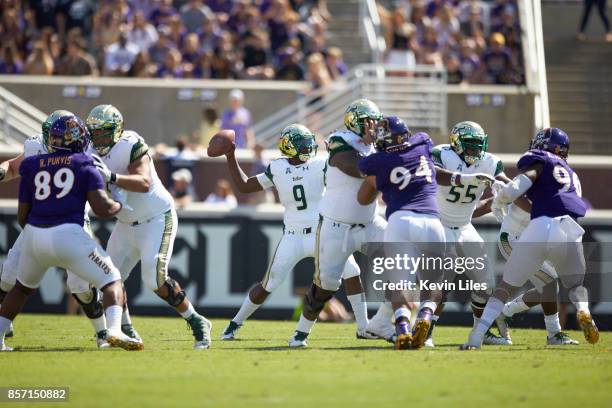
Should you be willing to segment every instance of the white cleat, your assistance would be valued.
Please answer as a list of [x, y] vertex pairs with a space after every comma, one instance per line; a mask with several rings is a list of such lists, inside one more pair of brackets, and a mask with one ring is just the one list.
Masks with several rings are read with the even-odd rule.
[[107, 330], [102, 330], [96, 334], [96, 343], [98, 348], [101, 349], [107, 349], [111, 348], [111, 346], [107, 341], [106, 339], [107, 335]]
[[0, 352], [4, 351], [7, 352], [14, 351], [14, 349], [12, 347], [8, 346], [4, 343], [0, 343]]
[[375, 315], [369, 322], [365, 328], [365, 332], [375, 338], [383, 339], [394, 344], [395, 340], [395, 329], [393, 325], [390, 320], [384, 319], [377, 319]]
[[508, 339], [501, 336], [494, 335], [490, 330], [485, 333], [485, 335], [482, 344], [487, 345], [507, 346], [512, 345], [512, 343], [511, 339]]
[[429, 348], [435, 348], [435, 345], [432, 338], [430, 337], [428, 337], [425, 342], [424, 345], [424, 347]]
[[375, 334], [368, 331], [367, 332], [367, 327], [363, 328], [358, 328], [356, 332], [356, 338], [359, 339], [363, 339], [372, 340], [381, 339], [381, 337]]
[[289, 340], [288, 344], [290, 348], [303, 348], [307, 347], [308, 343], [307, 342], [308, 333], [302, 332], [296, 330], [294, 334], [290, 340]]
[[560, 345], [577, 345], [580, 343], [579, 342], [569, 337], [569, 335], [563, 332], [559, 332], [554, 335], [549, 337], [547, 337], [547, 345], [555, 346]]
[[130, 351], [136, 351], [143, 350], [144, 348], [143, 342], [140, 340], [132, 338], [119, 331], [120, 332], [114, 332], [108, 331], [107, 335], [106, 340], [110, 345], [111, 347], [115, 347]]
[[467, 342], [460, 346], [460, 350], [480, 350], [483, 343], [483, 337], [479, 336], [475, 331], [476, 330], [472, 330], [469, 335], [468, 340]]
[[497, 317], [496, 322], [498, 329], [501, 337], [505, 339], [510, 343], [508, 344], [512, 344], [510, 330], [508, 322], [508, 318], [502, 313]]
[[221, 336], [221, 340], [226, 341], [236, 340], [236, 335], [238, 331], [242, 326], [241, 324], [238, 324], [232, 320], [228, 325], [224, 330]]

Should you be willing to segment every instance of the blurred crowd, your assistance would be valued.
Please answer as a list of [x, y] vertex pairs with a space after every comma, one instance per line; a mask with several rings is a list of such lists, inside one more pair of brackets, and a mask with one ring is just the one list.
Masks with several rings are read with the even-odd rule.
[[[339, 50], [326, 48], [326, 34], [330, 16], [324, 0], [65, 0], [0, 0], [0, 36], [2, 47], [0, 55], [0, 74], [67, 75], [92, 75], [171, 78], [235, 78], [297, 80], [308, 79], [308, 64], [301, 63], [309, 57], [326, 58], [331, 52], [332, 60]], [[334, 64], [329, 71], [335, 72], [340, 64]]]
[[378, 3], [387, 44], [386, 63], [412, 67], [415, 64], [426, 64], [446, 67], [448, 72], [448, 82], [454, 84], [466, 83], [487, 84], [524, 84], [524, 76], [518, 8], [516, 0], [397, 0]]

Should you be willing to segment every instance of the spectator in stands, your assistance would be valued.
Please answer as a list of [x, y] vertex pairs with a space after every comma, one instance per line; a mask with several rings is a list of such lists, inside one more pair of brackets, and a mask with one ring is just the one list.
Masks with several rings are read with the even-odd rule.
[[416, 27], [416, 39], [419, 43], [423, 40], [425, 32], [427, 26], [431, 24], [431, 19], [427, 16], [425, 4], [424, 2], [420, 0], [415, 3], [412, 9], [412, 13], [410, 17], [410, 23]]
[[200, 123], [198, 142], [201, 147], [205, 149], [208, 147], [210, 140], [221, 128], [221, 124], [217, 107], [214, 105], [208, 105], [202, 112], [202, 119]]
[[326, 64], [329, 71], [332, 79], [336, 80], [340, 78], [348, 72], [348, 68], [346, 64], [343, 59], [343, 54], [341, 49], [337, 47], [328, 47], [326, 55]]
[[306, 79], [310, 84], [310, 92], [328, 86], [332, 81], [332, 80], [324, 60], [322, 54], [318, 53], [312, 53], [307, 59], [307, 64], [308, 68], [306, 74]]
[[0, 38], [3, 44], [10, 42], [15, 44], [16, 49], [23, 49], [25, 45], [25, 31], [26, 23], [22, 13], [21, 13], [14, 4], [12, 7], [7, 4], [2, 7], [6, 9], [0, 8], [1, 15], [0, 30]]
[[148, 50], [149, 55], [152, 62], [156, 64], [161, 65], [164, 63], [166, 56], [169, 52], [174, 46], [169, 39], [169, 29], [166, 27], [161, 27], [158, 31], [159, 36], [157, 42], [151, 46]]
[[438, 11], [437, 16], [432, 19], [432, 26], [437, 31], [439, 44], [441, 48], [446, 49], [455, 45], [459, 34], [460, 25], [458, 20], [455, 16], [455, 8], [449, 3], [445, 3]]
[[120, 12], [111, 10], [107, 5], [100, 8], [94, 17], [93, 26], [94, 43], [97, 49], [103, 50], [109, 46], [116, 43], [119, 39], [121, 32], [121, 25], [122, 25]]
[[271, 66], [271, 57], [269, 54], [270, 45], [268, 36], [266, 32], [262, 30], [258, 30], [247, 33], [243, 39], [242, 58], [246, 78], [263, 78], [268, 79], [274, 76], [274, 72]]
[[121, 32], [118, 42], [111, 45], [107, 48], [105, 58], [105, 74], [111, 76], [126, 76], [140, 49], [134, 43], [128, 42], [127, 36], [125, 32]]
[[208, 51], [213, 51], [218, 45], [219, 40], [222, 32], [219, 28], [218, 24], [214, 19], [210, 19], [205, 21], [201, 28], [197, 31], [200, 41], [203, 50]]
[[213, 204], [217, 204], [233, 208], [237, 206], [237, 200], [234, 194], [230, 184], [226, 179], [219, 179], [213, 192], [209, 194], [204, 203]]
[[229, 18], [230, 13], [232, 12], [233, 6], [233, 0], [207, 0], [207, 6], [215, 13], [216, 17], [220, 23], [225, 23]]
[[32, 52], [27, 59], [24, 68], [24, 73], [30, 75], [52, 75], [54, 71], [54, 65], [53, 60], [46, 46], [42, 41], [37, 41], [34, 45]]
[[173, 43], [176, 48], [180, 49], [184, 46], [184, 42], [187, 35], [187, 31], [183, 24], [178, 15], [174, 15], [169, 18], [169, 40]]
[[176, 9], [173, 7], [172, 0], [160, 0], [158, 6], [153, 9], [149, 16], [149, 20], [154, 26], [158, 27], [162, 25], [169, 25], [170, 21], [173, 16], [178, 16]]
[[403, 8], [396, 8], [390, 17], [390, 25], [385, 33], [385, 38], [388, 50], [385, 57], [385, 63], [404, 68], [409, 70], [414, 68], [416, 64], [416, 59], [414, 51], [417, 47], [415, 41], [414, 36], [416, 29], [414, 25], [407, 22], [405, 17]]
[[60, 18], [59, 10], [60, 0], [49, 0], [47, 1], [29, 1], [25, 2], [29, 13], [33, 18], [33, 21], [37, 29], [41, 29], [44, 27], [52, 27], [54, 31], [58, 31]]
[[195, 32], [203, 25], [205, 21], [215, 19], [209, 7], [203, 4], [202, 0], [190, 0], [180, 8], [180, 17], [188, 32], [191, 33]]
[[460, 69], [462, 73], [462, 77], [469, 82], [475, 82], [480, 69], [480, 58], [476, 51], [476, 43], [474, 39], [466, 38], [461, 42], [459, 59], [460, 61]]
[[445, 4], [446, 0], [429, 0], [429, 1], [426, 8], [426, 13], [429, 18], [432, 19], [438, 16], [441, 12], [441, 11]]
[[4, 45], [2, 51], [2, 56], [0, 59], [0, 74], [19, 74], [23, 73], [23, 65], [14, 45], [15, 44], [9, 43]]
[[598, 11], [606, 32], [605, 37], [606, 42], [612, 42], [612, 33], [609, 19], [607, 13], [607, 0], [584, 0], [584, 6], [583, 13], [579, 30], [577, 37], [578, 40], [582, 41], [586, 40], [585, 30], [589, 20], [590, 14], [594, 5], [597, 5]]
[[229, 92], [230, 107], [223, 112], [221, 116], [221, 128], [226, 129], [231, 129], [235, 131], [235, 139], [236, 147], [242, 149], [252, 147], [254, 140], [254, 136], [251, 127], [251, 114], [249, 110], [243, 106], [244, 102], [244, 93], [239, 89], [234, 89]]
[[151, 62], [149, 55], [146, 51], [140, 51], [137, 55], [129, 71], [128, 72], [127, 76], [137, 78], [150, 78], [154, 77], [157, 73], [158, 68], [157, 65]]
[[418, 45], [417, 58], [417, 63], [428, 65], [442, 66], [442, 49], [438, 40], [438, 34], [435, 28], [430, 24], [425, 27], [425, 31], [423, 39]]
[[490, 12], [490, 23], [492, 27], [493, 27], [502, 23], [502, 14], [506, 11], [508, 11], [515, 15], [518, 14], [518, 7], [515, 0], [495, 0], [495, 3], [492, 8]]
[[65, 31], [67, 32], [74, 28], [79, 28], [81, 32], [84, 36], [89, 36], [92, 32], [93, 28], [92, 24], [94, 15], [96, 10], [96, 0], [88, 0], [68, 1], [64, 0], [60, 2], [59, 11]]
[[490, 45], [483, 55], [482, 59], [483, 63], [481, 67], [481, 73], [480, 77], [482, 82], [496, 84], [509, 84], [516, 83], [514, 79], [514, 69], [511, 52], [505, 45], [505, 40], [502, 34], [498, 33], [493, 33], [490, 38]]
[[203, 52], [200, 46], [199, 38], [196, 33], [191, 33], [186, 36], [183, 48], [182, 49], [182, 59], [184, 63], [188, 63], [194, 65], [196, 65], [200, 58]]
[[193, 78], [212, 78], [212, 67], [213, 53], [209, 51], [206, 51], [201, 53], [193, 68], [192, 75]]
[[176, 208], [181, 209], [195, 201], [198, 201], [195, 192], [193, 184], [192, 185], [193, 177], [191, 171], [186, 168], [181, 169], [173, 172], [171, 177], [172, 181], [172, 185], [170, 189], [170, 192], [174, 200]]
[[466, 82], [462, 71], [460, 62], [459, 57], [455, 54], [451, 54], [446, 57], [447, 81], [448, 84], [463, 84]]
[[84, 49], [84, 45], [77, 39], [68, 42], [66, 50], [67, 50], [66, 55], [61, 60], [58, 71], [59, 75], [76, 76], [96, 76], [99, 74], [96, 62], [92, 55], [88, 54]]
[[474, 4], [471, 8], [467, 19], [460, 24], [460, 31], [463, 36], [468, 37], [484, 37], [484, 24], [482, 21], [482, 16], [481, 9], [478, 5]]
[[156, 75], [156, 77], [161, 78], [182, 78], [184, 74], [183, 68], [181, 64], [182, 58], [180, 52], [176, 49], [172, 48], [166, 55], [163, 65], [158, 68]]
[[303, 54], [294, 47], [286, 47], [282, 49], [277, 57], [277, 67], [275, 79], [282, 80], [290, 80], [299, 81], [304, 79], [304, 71], [299, 63], [303, 57]]
[[128, 40], [138, 46], [140, 50], [146, 51], [158, 41], [159, 36], [154, 26], [147, 21], [142, 11], [138, 10], [134, 13], [134, 17], [132, 26], [128, 33]]

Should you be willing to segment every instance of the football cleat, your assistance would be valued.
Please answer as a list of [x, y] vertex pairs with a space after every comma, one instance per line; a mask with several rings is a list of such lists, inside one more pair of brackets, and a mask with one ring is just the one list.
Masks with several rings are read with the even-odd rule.
[[188, 324], [192, 331], [195, 340], [193, 348], [197, 350], [201, 350], [210, 348], [211, 344], [211, 336], [212, 324], [209, 320], [198, 314], [194, 313], [186, 320]]
[[298, 331], [296, 330], [294, 334], [290, 340], [289, 340], [288, 344], [290, 348], [300, 348], [307, 347], [307, 338], [309, 334], [304, 332]]
[[381, 339], [384, 339], [389, 342], [394, 343], [395, 341], [395, 329], [389, 318], [379, 316], [377, 313], [368, 323], [365, 329], [367, 333]]
[[356, 338], [358, 339], [362, 339], [373, 340], [380, 339], [381, 337], [368, 331], [366, 325], [366, 328], [358, 328], [356, 332]]
[[3, 342], [1, 343], [0, 344], [0, 353], [1, 351], [5, 351], [9, 352], [15, 350], [12, 347], [8, 346]]
[[121, 327], [121, 331], [126, 335], [129, 337], [136, 339], [142, 342], [141, 338], [134, 328], [132, 324], [122, 324]]
[[555, 346], [556, 345], [577, 345], [580, 343], [579, 342], [570, 338], [569, 335], [563, 332], [559, 332], [555, 334], [555, 335], [547, 337], [547, 345]]
[[13, 327], [12, 321], [9, 326], [9, 329], [5, 335], [5, 338], [10, 338], [14, 336]]
[[107, 342], [106, 337], [107, 339], [107, 330], [102, 330], [95, 335], [97, 347], [100, 349], [106, 349], [111, 347], [111, 345]]
[[481, 347], [483, 342], [483, 338], [479, 335], [477, 334], [475, 330], [472, 330], [469, 335], [468, 340], [467, 342], [460, 346], [459, 350], [479, 350]]
[[436, 321], [432, 320], [429, 331], [428, 330], [426, 341], [425, 339], [424, 347], [431, 348], [435, 348], [435, 343], [434, 345], [432, 334], [433, 336], [433, 331], [435, 327], [436, 323]]
[[506, 317], [502, 312], [497, 318], [495, 322], [497, 326], [501, 337], [507, 340], [510, 344], [512, 343], [510, 331], [509, 324], [510, 319]]
[[122, 332], [118, 332], [114, 333], [110, 331], [107, 331], [106, 341], [113, 347], [121, 348], [125, 350], [132, 351], [137, 351], [145, 349], [142, 341], [130, 337], [126, 335]]
[[585, 339], [588, 343], [593, 344], [597, 343], [599, 339], [599, 332], [592, 317], [590, 313], [586, 311], [579, 311], [577, 314], [577, 318], [579, 325], [583, 331]]
[[511, 339], [508, 339], [501, 336], [498, 336], [494, 334], [489, 330], [484, 334], [483, 344], [488, 345], [492, 345], [505, 346], [512, 345], [512, 343]]
[[405, 321], [400, 321], [402, 322], [396, 323], [396, 332], [395, 349], [399, 350], [403, 350], [412, 348], [412, 335], [409, 322]]
[[228, 325], [224, 330], [221, 336], [221, 340], [234, 340], [238, 331], [242, 326], [242, 325], [237, 323], [233, 321], [229, 321], [231, 322]]
[[419, 348], [423, 347], [431, 326], [432, 322], [433, 311], [429, 308], [425, 307], [419, 311], [415, 322], [414, 329], [412, 335], [412, 348]]

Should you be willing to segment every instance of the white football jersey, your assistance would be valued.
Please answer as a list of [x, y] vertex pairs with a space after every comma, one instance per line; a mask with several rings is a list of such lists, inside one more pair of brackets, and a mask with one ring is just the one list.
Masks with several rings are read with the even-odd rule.
[[[441, 222], [446, 226], [455, 227], [460, 227], [471, 223], [472, 215], [486, 188], [484, 185], [445, 186], [438, 184], [437, 196]], [[485, 173], [495, 177], [503, 172], [503, 165], [500, 159], [494, 155], [486, 152], [483, 158], [472, 165], [466, 164], [456, 152], [452, 148], [449, 144], [443, 144], [435, 147], [432, 151], [432, 157], [435, 165], [447, 170], [464, 174]]]
[[[326, 190], [321, 202], [320, 211], [321, 215], [336, 221], [350, 224], [361, 223], [365, 224], [373, 221], [377, 212], [377, 200], [370, 204], [365, 206], [360, 205], [357, 200], [357, 194], [362, 184], [363, 179], [349, 176], [336, 167], [329, 165], [326, 177], [327, 185]], [[349, 150], [355, 150], [362, 156], [367, 156], [375, 151], [373, 145], [365, 145], [359, 135], [347, 130], [337, 130], [328, 137], [328, 149], [330, 153], [330, 158], [337, 153]]]
[[508, 207], [508, 214], [505, 216], [501, 225], [501, 232], [506, 232], [511, 235], [515, 237], [519, 237], [522, 233], [529, 223], [531, 218], [530, 214], [519, 207], [513, 203]]
[[[149, 191], [145, 193], [126, 191], [126, 196], [125, 207], [117, 215], [118, 220], [124, 223], [132, 223], [138, 221], [143, 221], [155, 216], [161, 214], [174, 207], [174, 202], [172, 197], [161, 182], [157, 174], [152, 159], [150, 167], [151, 185]], [[125, 130], [118, 141], [105, 156], [101, 157], [104, 162], [112, 172], [125, 175], [129, 173], [128, 168], [131, 162], [139, 158], [148, 153], [148, 147], [143, 138], [133, 131]], [[89, 152], [93, 154], [97, 154], [92, 145]]]
[[279, 158], [272, 161], [268, 166], [266, 172], [255, 176], [264, 189], [274, 186], [277, 190], [281, 204], [285, 207], [284, 216], [284, 225], [290, 229], [298, 229], [316, 226], [319, 218], [319, 205], [325, 189], [325, 173], [327, 169], [327, 162], [326, 157], [316, 157], [300, 165], [291, 165], [287, 158]]

